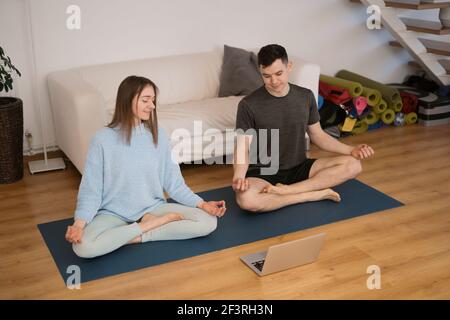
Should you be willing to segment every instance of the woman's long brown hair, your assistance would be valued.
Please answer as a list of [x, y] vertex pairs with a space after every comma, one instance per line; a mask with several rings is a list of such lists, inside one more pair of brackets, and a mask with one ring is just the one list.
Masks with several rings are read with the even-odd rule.
[[117, 94], [115, 110], [112, 121], [106, 127], [112, 128], [119, 127], [127, 143], [130, 144], [131, 140], [133, 125], [134, 127], [135, 119], [132, 108], [133, 99], [137, 94], [137, 102], [139, 100], [141, 93], [146, 86], [152, 86], [155, 92], [155, 100], [154, 102], [155, 108], [150, 115], [149, 120], [144, 121], [144, 125], [152, 132], [154, 145], [157, 145], [158, 141], [158, 125], [156, 109], [158, 92], [158, 89], [154, 82], [144, 77], [134, 76], [129, 76], [123, 80], [119, 86]]

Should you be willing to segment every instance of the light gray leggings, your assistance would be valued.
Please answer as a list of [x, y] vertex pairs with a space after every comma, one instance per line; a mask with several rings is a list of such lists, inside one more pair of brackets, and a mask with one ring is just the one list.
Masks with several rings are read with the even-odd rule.
[[115, 216], [103, 214], [97, 215], [84, 229], [82, 240], [81, 244], [73, 244], [73, 250], [79, 257], [86, 258], [91, 258], [103, 255], [113, 251], [121, 247], [138, 236], [142, 236], [142, 242], [164, 240], [178, 240], [194, 238], [208, 235], [216, 229], [217, 225], [217, 218], [212, 216], [200, 209], [185, 206], [178, 204], [169, 203], [159, 206], [150, 213], [156, 216], [171, 212], [181, 213], [184, 217], [184, 220], [174, 221], [154, 229], [142, 234], [139, 226], [136, 222], [132, 223], [126, 222]]

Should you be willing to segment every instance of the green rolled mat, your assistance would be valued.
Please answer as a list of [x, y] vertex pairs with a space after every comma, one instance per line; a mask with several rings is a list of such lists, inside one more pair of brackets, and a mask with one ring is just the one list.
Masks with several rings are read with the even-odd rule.
[[382, 113], [380, 118], [384, 124], [390, 125], [393, 122], [395, 118], [395, 114], [394, 110], [388, 108]]
[[368, 124], [364, 121], [361, 120], [356, 123], [352, 131], [352, 134], [359, 135], [357, 134], [361, 134], [367, 131], [368, 129]]
[[379, 91], [384, 99], [388, 104], [401, 99], [400, 95], [397, 89], [383, 84], [365, 77], [355, 73], [345, 70], [340, 70], [336, 75], [336, 77], [359, 83], [365, 87], [371, 88]]
[[375, 124], [380, 118], [380, 115], [375, 112], [372, 109], [362, 120], [366, 122], [369, 125]]
[[388, 104], [388, 107], [393, 110], [394, 110], [395, 113], [397, 113], [401, 111], [403, 107], [403, 104], [401, 98], [400, 100], [394, 101]]
[[384, 99], [381, 99], [378, 105], [374, 106], [373, 109], [375, 112], [376, 113], [381, 114], [389, 107]]
[[366, 97], [368, 105], [373, 107], [379, 104], [382, 98], [382, 97], [381, 93], [377, 90], [366, 87], [363, 87], [362, 96]]
[[405, 117], [405, 123], [409, 125], [410, 124], [415, 124], [417, 122], [418, 118], [417, 114], [414, 112], [410, 112], [412, 113], [408, 113]]
[[324, 75], [320, 75], [320, 81], [327, 83], [327, 84], [336, 86], [345, 89], [347, 89], [352, 97], [357, 97], [361, 95], [363, 91], [362, 85], [356, 82], [355, 82]]

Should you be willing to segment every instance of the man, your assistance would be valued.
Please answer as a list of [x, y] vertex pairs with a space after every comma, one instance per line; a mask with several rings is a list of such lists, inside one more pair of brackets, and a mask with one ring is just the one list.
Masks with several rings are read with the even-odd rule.
[[[258, 54], [258, 66], [265, 84], [239, 102], [236, 124], [238, 133], [234, 159], [234, 173], [232, 186], [236, 194], [236, 200], [240, 207], [249, 211], [262, 212], [274, 210], [289, 205], [304, 202], [328, 199], [338, 202], [341, 196], [330, 188], [355, 177], [362, 171], [361, 160], [371, 157], [375, 151], [365, 143], [354, 147], [342, 143], [323, 132], [319, 122], [320, 118], [314, 96], [311, 90], [289, 83], [288, 78], [293, 66], [284, 48], [280, 45], [272, 44], [261, 48]], [[260, 129], [274, 130], [278, 129], [279, 140], [272, 143], [279, 143], [279, 154], [270, 156], [279, 156], [279, 171], [271, 175], [263, 174], [262, 170], [267, 168], [258, 155], [256, 163], [249, 163], [250, 146], [254, 147], [255, 139], [260, 140], [264, 130]], [[323, 150], [341, 154], [341, 156], [313, 159], [306, 158], [305, 131], [309, 136], [311, 141]], [[238, 134], [252, 129], [256, 129], [256, 134]], [[268, 138], [268, 150], [272, 150], [271, 142]]]

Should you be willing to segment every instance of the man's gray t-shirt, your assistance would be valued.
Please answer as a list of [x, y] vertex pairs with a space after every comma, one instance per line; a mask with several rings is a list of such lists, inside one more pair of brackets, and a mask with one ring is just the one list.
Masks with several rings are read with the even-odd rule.
[[[267, 140], [267, 148], [264, 152], [270, 156], [271, 146], [270, 129], [279, 129], [279, 169], [281, 170], [293, 168], [306, 160], [306, 156], [305, 133], [308, 125], [314, 124], [320, 120], [317, 106], [314, 95], [311, 90], [290, 83], [290, 88], [288, 94], [283, 97], [276, 97], [270, 94], [264, 86], [261, 87], [249, 95], [242, 99], [238, 106], [236, 124], [236, 128], [245, 131], [249, 129], [256, 129], [257, 142], [261, 140], [259, 129], [268, 129], [266, 134]], [[249, 170], [262, 167], [269, 167], [271, 164], [262, 164], [258, 155], [257, 164], [250, 163]], [[255, 147], [255, 139], [252, 140], [252, 148]]]

